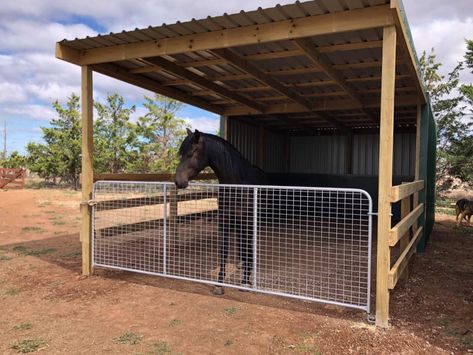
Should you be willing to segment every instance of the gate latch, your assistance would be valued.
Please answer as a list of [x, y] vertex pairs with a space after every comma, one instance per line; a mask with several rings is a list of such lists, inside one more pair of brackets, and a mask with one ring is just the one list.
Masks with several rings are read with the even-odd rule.
[[88, 206], [92, 207], [96, 205], [97, 205], [97, 201], [95, 200], [91, 200], [87, 201], [82, 201], [80, 204], [80, 206]]

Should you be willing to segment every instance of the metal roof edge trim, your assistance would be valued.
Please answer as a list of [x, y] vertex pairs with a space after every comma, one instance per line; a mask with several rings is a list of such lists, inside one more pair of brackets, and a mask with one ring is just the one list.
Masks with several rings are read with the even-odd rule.
[[418, 76], [418, 80], [421, 85], [422, 91], [423, 91], [423, 95], [427, 103], [431, 102], [427, 91], [420, 66], [420, 62], [417, 53], [408, 21], [406, 12], [404, 7], [403, 0], [392, 0], [394, 7], [399, 11], [396, 11], [398, 15], [400, 20], [404, 26], [405, 31], [402, 31], [406, 39], [407, 44], [411, 49], [416, 71]]

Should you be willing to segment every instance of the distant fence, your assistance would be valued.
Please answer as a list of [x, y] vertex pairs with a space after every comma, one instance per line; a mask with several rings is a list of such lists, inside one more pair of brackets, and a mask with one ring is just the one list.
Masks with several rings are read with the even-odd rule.
[[0, 189], [23, 189], [24, 187], [26, 175], [26, 170], [21, 168], [0, 168]]

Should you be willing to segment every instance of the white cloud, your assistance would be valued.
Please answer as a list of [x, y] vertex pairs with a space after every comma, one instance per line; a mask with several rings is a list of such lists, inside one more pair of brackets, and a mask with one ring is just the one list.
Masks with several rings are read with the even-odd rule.
[[57, 117], [57, 113], [49, 106], [37, 104], [28, 104], [24, 105], [12, 107], [8, 107], [3, 109], [4, 114], [8, 114], [12, 116], [15, 116], [41, 120], [48, 121], [55, 117]]
[[18, 103], [27, 101], [27, 96], [22, 86], [18, 84], [6, 82], [0, 82], [0, 103]]
[[41, 21], [35, 21], [20, 19], [12, 19], [5, 21], [0, 25], [0, 47], [4, 51], [48, 50], [53, 55], [56, 42], [66, 38], [84, 37], [90, 35], [96, 35], [95, 31], [85, 25], [81, 24], [64, 25], [59, 23], [49, 23]]
[[[465, 38], [473, 38], [473, 16], [463, 21], [453, 20], [455, 19], [434, 20], [421, 26], [415, 25], [411, 27], [416, 48], [420, 56], [423, 50], [429, 52], [434, 48], [438, 61], [442, 63], [441, 71], [444, 75], [452, 70], [460, 60], [461, 62], [466, 51]], [[465, 72], [462, 79], [472, 81], [473, 77]]]
[[215, 134], [217, 131], [219, 127], [219, 119], [214, 117], [215, 118], [203, 116], [201, 117], [195, 117], [191, 118], [187, 117], [183, 118], [192, 128], [192, 129], [196, 129], [203, 132]]

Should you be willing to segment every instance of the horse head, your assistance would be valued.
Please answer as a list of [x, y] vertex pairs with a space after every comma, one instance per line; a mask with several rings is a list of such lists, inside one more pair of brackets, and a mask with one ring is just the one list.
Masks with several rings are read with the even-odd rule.
[[196, 177], [209, 163], [208, 158], [205, 153], [205, 144], [203, 135], [196, 129], [194, 133], [190, 129], [186, 129], [188, 134], [182, 143], [179, 149], [180, 162], [179, 163], [176, 170], [175, 181], [177, 188], [187, 188], [189, 181]]

